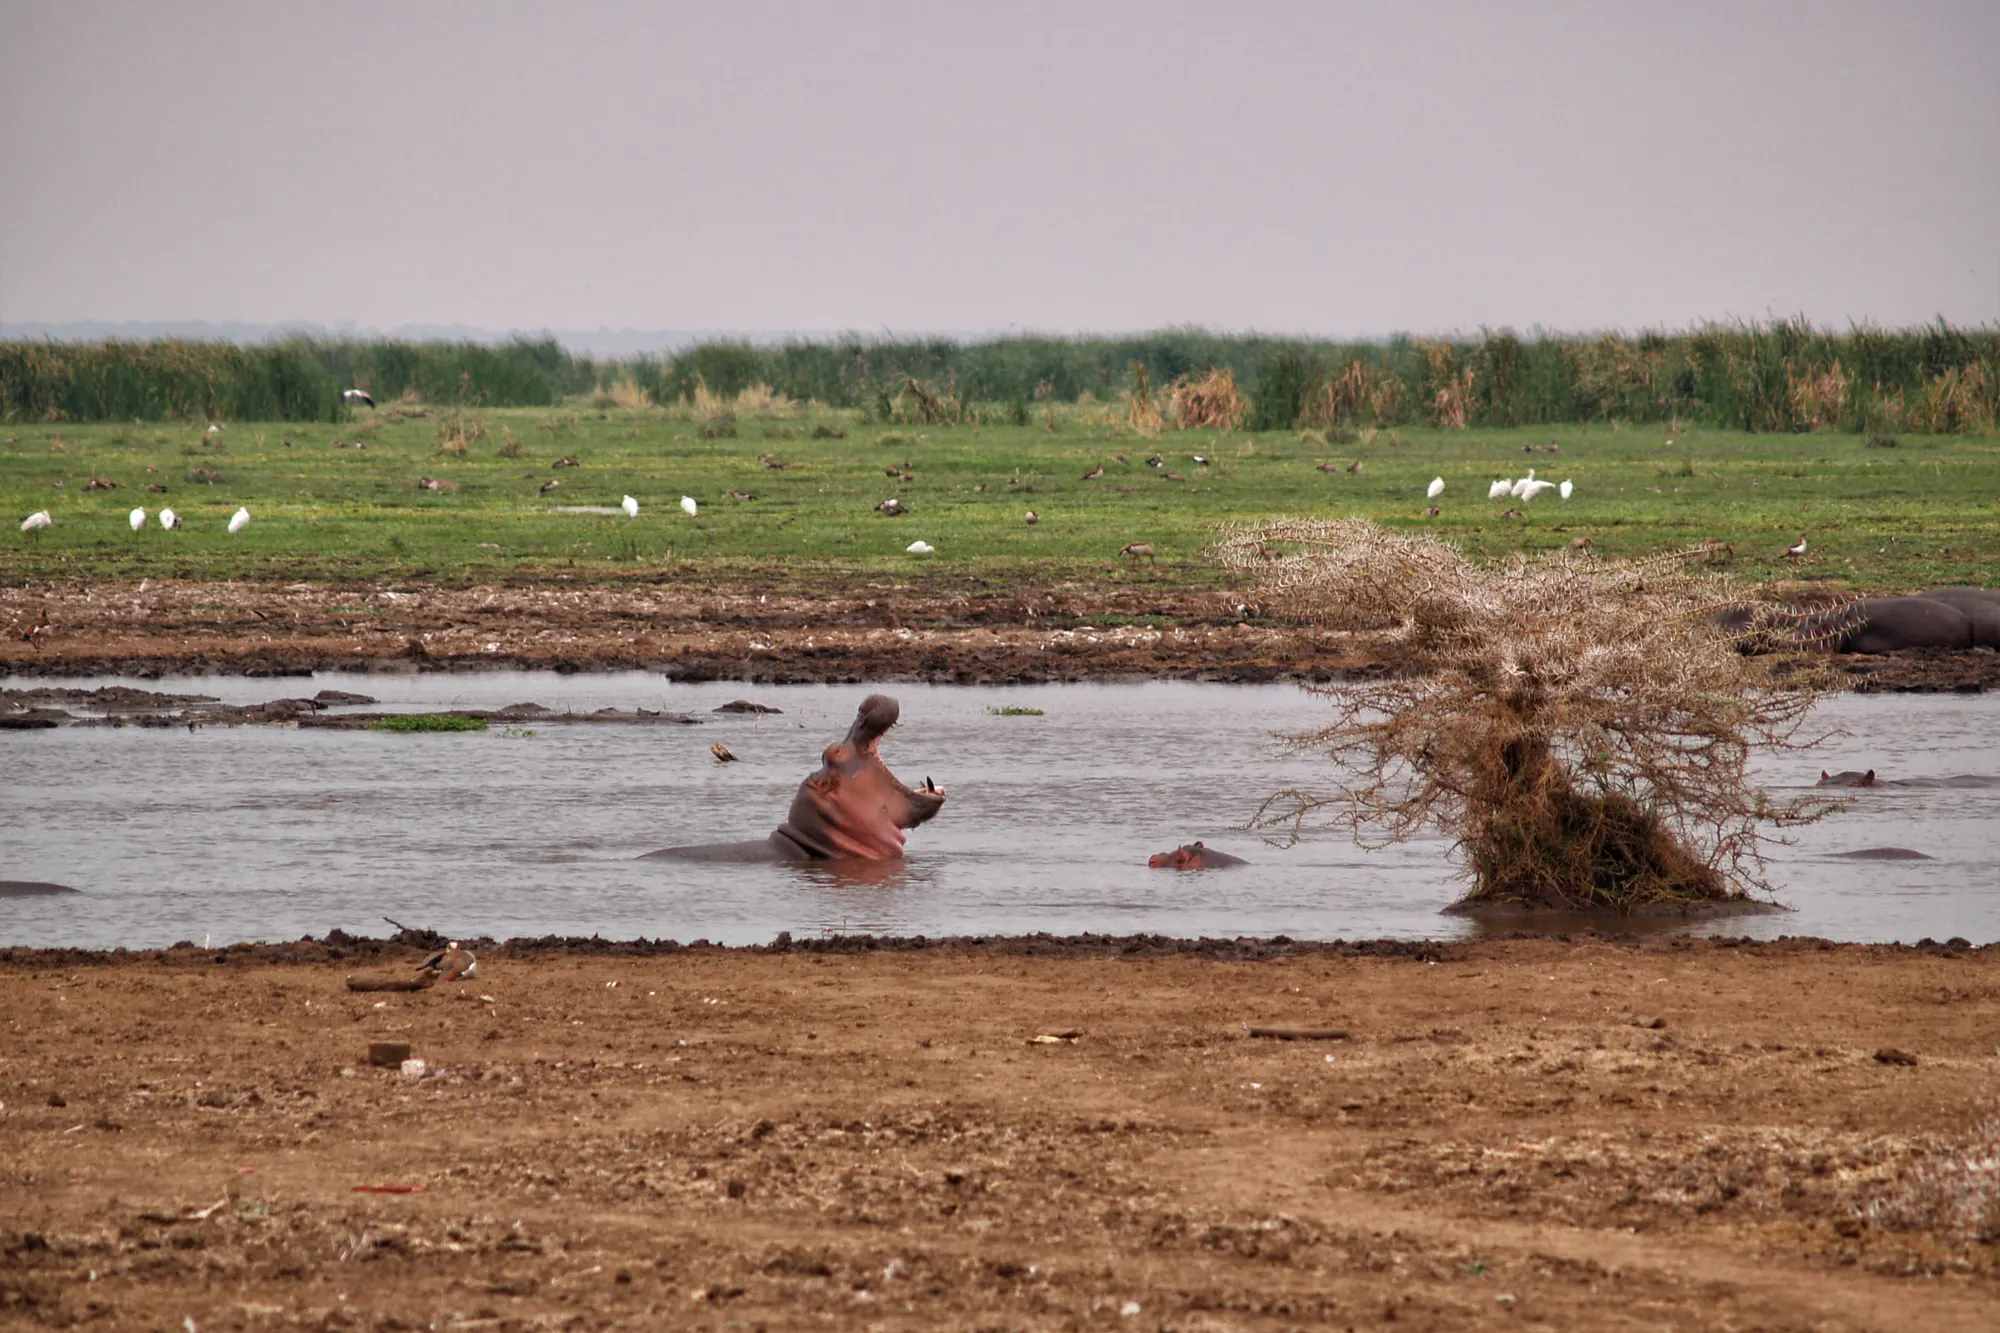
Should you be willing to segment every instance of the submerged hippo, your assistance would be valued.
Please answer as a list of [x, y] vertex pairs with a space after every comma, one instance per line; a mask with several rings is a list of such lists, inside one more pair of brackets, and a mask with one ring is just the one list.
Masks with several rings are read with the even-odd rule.
[[76, 893], [76, 889], [66, 886], [49, 882], [0, 880], [0, 898], [40, 896]]
[[905, 831], [932, 819], [944, 805], [945, 793], [926, 778], [922, 791], [905, 787], [878, 757], [878, 740], [897, 722], [900, 707], [893, 697], [877, 694], [865, 698], [846, 737], [824, 750], [822, 767], [801, 783], [785, 822], [764, 839], [674, 847], [651, 852], [644, 858], [726, 862], [800, 861], [846, 859], [891, 860], [902, 857]]
[[1155, 854], [1148, 859], [1151, 868], [1171, 868], [1177, 870], [1196, 870], [1240, 866], [1249, 864], [1245, 859], [1226, 853], [1206, 848], [1203, 842], [1197, 841], [1191, 844], [1181, 845], [1170, 852]]

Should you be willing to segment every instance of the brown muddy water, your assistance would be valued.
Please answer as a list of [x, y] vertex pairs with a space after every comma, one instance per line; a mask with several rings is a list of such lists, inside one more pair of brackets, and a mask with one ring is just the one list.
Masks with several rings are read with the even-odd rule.
[[[883, 742], [885, 760], [910, 785], [930, 776], [951, 793], [943, 815], [911, 835], [906, 862], [861, 877], [812, 866], [676, 864], [635, 858], [670, 843], [759, 837], [774, 827], [822, 748], [844, 731], [867, 687], [674, 684], [654, 674], [321, 674], [308, 683], [216, 677], [94, 681], [250, 703], [329, 688], [367, 694], [396, 709], [493, 708], [531, 700], [556, 709], [651, 708], [698, 714], [700, 727], [528, 724], [469, 734], [407, 734], [268, 726], [183, 728], [77, 727], [0, 734], [0, 880], [57, 881], [78, 894], [0, 899], [0, 945], [139, 947], [389, 932], [383, 918], [463, 936], [569, 935], [762, 943], [780, 932], [940, 935], [1105, 932], [1189, 936], [1464, 937], [1480, 927], [1439, 913], [1461, 889], [1444, 839], [1367, 852], [1331, 829], [1279, 848], [1239, 829], [1269, 790], [1327, 784], [1326, 762], [1281, 752], [1274, 735], [1313, 727], [1325, 706], [1294, 687], [1174, 683], [973, 687], [896, 685], [904, 722]], [[1822, 769], [1875, 769], [1881, 778], [1973, 777], [1971, 784], [1855, 790], [1851, 807], [1771, 851], [1771, 880], [1789, 912], [1708, 923], [1696, 932], [1857, 940], [1999, 939], [2000, 701], [1990, 697], [1846, 695], [1825, 706], [1819, 719], [1843, 732], [1817, 751], [1765, 765], [1760, 777], [1776, 792], [1809, 787]], [[1147, 855], [1195, 838], [1252, 860], [1250, 868], [1188, 874], [1147, 868]], [[1839, 854], [1890, 845], [1924, 852], [1930, 860], [1851, 860]], [[744, 696], [784, 710], [762, 718], [710, 711]], [[708, 747], [720, 740], [741, 762], [718, 764]], [[1042, 716], [996, 716], [1001, 707], [1041, 708]]]

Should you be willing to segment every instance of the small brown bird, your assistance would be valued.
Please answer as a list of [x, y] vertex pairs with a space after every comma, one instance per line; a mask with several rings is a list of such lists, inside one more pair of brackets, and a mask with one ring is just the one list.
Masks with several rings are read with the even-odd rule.
[[893, 478], [901, 476], [901, 472], [899, 467], [891, 466], [885, 469], [885, 475]]
[[1783, 556], [1790, 558], [1796, 558], [1804, 555], [1807, 550], [1807, 539], [1802, 535], [1798, 542], [1784, 549]]
[[159, 484], [155, 483], [148, 485], [145, 489], [150, 493], [162, 494], [167, 493], [167, 488]]
[[117, 488], [117, 482], [107, 479], [93, 476], [85, 483], [83, 490], [88, 491], [108, 490]]
[[558, 479], [551, 478], [543, 482], [539, 487], [539, 493], [546, 494], [559, 487], [560, 483]]
[[477, 958], [468, 950], [464, 949], [457, 940], [448, 941], [446, 949], [433, 953], [420, 964], [417, 970], [435, 980], [457, 981], [471, 978], [476, 974]]
[[1435, 518], [1440, 515], [1441, 511], [1439, 506], [1435, 505], [1430, 505], [1426, 511], [1426, 516]]
[[1124, 454], [1115, 454], [1113, 460], [1121, 464], [1127, 464], [1129, 461], [1128, 456]]
[[1169, 471], [1163, 474], [1165, 479], [1171, 481], [1184, 481], [1185, 477], [1181, 474]]
[[1363, 469], [1363, 461], [1357, 458], [1344, 469], [1351, 474], [1359, 474]]
[[1510, 508], [1509, 510], [1503, 512], [1499, 517], [1506, 518], [1518, 518], [1522, 516], [1519, 510]]
[[1093, 480], [1102, 478], [1105, 474], [1105, 467], [1100, 463], [1091, 471], [1084, 474], [1081, 479], [1086, 480]]
[[1034, 510], [1027, 510], [1024, 516], [1025, 523], [1029, 525], [1036, 525], [1039, 521], [1039, 516]]
[[1147, 466], [1157, 469], [1164, 465], [1164, 457], [1156, 454], [1148, 458], [1146, 461]]
[[1197, 454], [1191, 454], [1189, 459], [1198, 467], [1207, 467], [1209, 464], [1209, 459], [1205, 456]]
[[756, 499], [755, 493], [733, 490], [726, 490], [724, 493], [727, 498], [740, 501], [752, 501]]
[[552, 463], [552, 469], [574, 468], [580, 466], [578, 459], [567, 455]]
[[1524, 453], [1531, 453], [1535, 451], [1535, 447], [1532, 444], [1524, 443], [1523, 448]]
[[908, 512], [905, 506], [896, 497], [890, 497], [879, 504], [875, 508], [884, 515], [893, 517], [902, 515]]
[[790, 462], [769, 456], [765, 456], [759, 460], [765, 468], [775, 470], [783, 470], [788, 469], [792, 466]]
[[736, 762], [737, 758], [724, 743], [718, 741], [711, 745], [710, 750], [718, 762]]
[[1592, 542], [1590, 537], [1586, 535], [1580, 535], [1572, 539], [1570, 546], [1573, 549], [1585, 552], [1589, 552], [1592, 548]]
[[1339, 465], [1332, 461], [1328, 460], [1316, 465], [1316, 470], [1327, 473], [1331, 473], [1339, 470]]
[[1545, 447], [1545, 451], [1552, 454], [1559, 452], [1559, 447], [1556, 442], [1552, 441]]
[[1128, 544], [1121, 548], [1120, 555], [1135, 558], [1145, 558], [1156, 562], [1156, 556], [1154, 550], [1149, 544], [1138, 542]]

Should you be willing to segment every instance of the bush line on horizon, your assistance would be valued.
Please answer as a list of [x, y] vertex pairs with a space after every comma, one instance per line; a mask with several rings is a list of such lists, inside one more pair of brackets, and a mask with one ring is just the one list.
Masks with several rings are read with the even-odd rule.
[[1171, 411], [1174, 392], [1224, 372], [1245, 396], [1244, 426], [1254, 430], [1424, 426], [1466, 428], [1619, 421], [1777, 432], [1984, 433], [2000, 419], [2000, 330], [1955, 328], [1942, 321], [1913, 329], [1822, 331], [1799, 319], [1625, 335], [1521, 337], [1506, 329], [1470, 338], [1338, 342], [1171, 330], [1136, 337], [795, 341], [769, 346], [713, 340], [662, 358], [599, 361], [571, 353], [552, 340], [519, 338], [503, 344], [293, 338], [254, 347], [182, 340], [0, 343], [0, 417], [13, 422], [129, 419], [342, 420], [341, 389], [362, 386], [383, 403], [398, 397], [485, 407], [544, 406], [595, 392], [607, 404], [694, 407], [754, 391], [861, 412], [877, 421], [906, 424], [1029, 424], [1040, 404], [1146, 401], [1138, 416]]

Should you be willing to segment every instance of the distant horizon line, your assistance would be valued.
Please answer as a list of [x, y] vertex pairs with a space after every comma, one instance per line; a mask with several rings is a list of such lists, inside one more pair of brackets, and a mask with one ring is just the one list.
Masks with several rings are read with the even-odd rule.
[[[963, 344], [1022, 338], [1077, 340], [1147, 337], [1178, 330], [1227, 338], [1366, 343], [1379, 343], [1398, 338], [1463, 339], [1492, 332], [1512, 332], [1529, 340], [1633, 336], [1624, 325], [1562, 331], [1531, 324], [1524, 332], [1505, 325], [1441, 332], [1342, 333], [1219, 327], [1189, 321], [1135, 329], [1062, 331], [1014, 325], [982, 329], [763, 328], [637, 329], [633, 328], [561, 329], [548, 327], [496, 330], [474, 325], [409, 323], [386, 327], [347, 322], [176, 319], [172, 320], [0, 320], [0, 341], [76, 342], [172, 338], [252, 344], [301, 335], [344, 339], [497, 344], [523, 339], [556, 341], [571, 353], [598, 356], [628, 356], [676, 352], [702, 343], [732, 341], [767, 347], [794, 342], [945, 340]], [[1731, 316], [1700, 321], [1678, 328], [1662, 325], [1639, 325], [1636, 332], [1668, 334], [1714, 326], [1754, 326], [1799, 321], [1815, 329], [1836, 330], [1798, 315], [1755, 318]], [[1942, 324], [1962, 332], [2000, 332], [2000, 322], [1953, 326], [1941, 314], [1918, 324], [1882, 325], [1849, 319], [1846, 328], [1906, 332]]]

